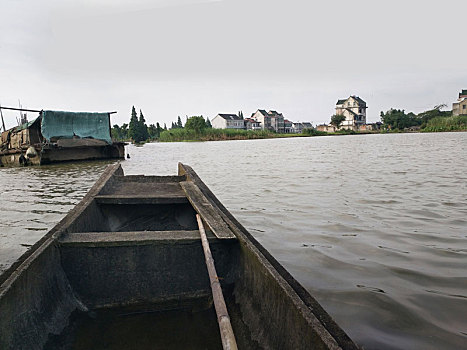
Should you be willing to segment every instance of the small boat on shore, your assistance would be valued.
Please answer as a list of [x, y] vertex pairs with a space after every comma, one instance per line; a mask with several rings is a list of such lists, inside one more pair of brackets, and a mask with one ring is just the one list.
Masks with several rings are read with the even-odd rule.
[[[40, 165], [58, 162], [98, 159], [124, 159], [124, 142], [113, 142], [111, 137], [110, 118], [110, 113], [67, 112], [61, 111], [40, 110], [42, 111], [32, 111], [40, 114], [32, 121], [23, 120], [22, 124], [2, 132], [0, 142], [0, 166], [17, 166]], [[2, 109], [17, 109], [13, 108], [0, 107]]]
[[0, 349], [237, 349], [359, 349], [317, 302], [252, 236], [218, 200], [191, 167], [179, 163], [178, 176], [125, 176], [118, 162], [108, 167], [80, 203], [16, 262], [0, 276]]

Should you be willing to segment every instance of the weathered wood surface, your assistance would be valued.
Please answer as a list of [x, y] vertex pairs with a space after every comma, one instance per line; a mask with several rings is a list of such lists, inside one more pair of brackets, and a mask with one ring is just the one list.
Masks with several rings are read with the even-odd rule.
[[96, 197], [97, 203], [102, 204], [157, 204], [188, 203], [186, 196], [179, 183], [174, 181], [177, 178], [167, 178], [167, 182], [161, 182], [152, 177], [147, 178], [141, 177], [139, 178], [134, 178], [130, 181], [119, 178], [115, 181], [113, 185], [108, 188]]
[[217, 210], [213, 207], [209, 201], [200, 190], [193, 182], [189, 181], [184, 181], [179, 183], [185, 192], [186, 196], [192, 205], [194, 209], [198, 212], [205, 222], [209, 227], [216, 237], [222, 239], [227, 239], [234, 238], [235, 236], [222, 218]]
[[97, 203], [102, 204], [169, 204], [184, 203], [188, 203], [188, 199], [184, 196], [180, 196], [168, 194], [165, 195], [161, 194], [148, 194], [144, 195], [102, 195], [96, 196]]
[[[123, 232], [91, 232], [69, 233], [63, 236], [59, 239], [59, 243], [64, 246], [85, 246], [89, 247], [98, 246], [121, 246], [130, 245], [153, 244], [178, 244], [191, 243], [199, 240], [199, 230], [177, 230], [175, 231], [145, 231]], [[213, 235], [207, 234], [209, 241], [215, 241], [216, 239]]]

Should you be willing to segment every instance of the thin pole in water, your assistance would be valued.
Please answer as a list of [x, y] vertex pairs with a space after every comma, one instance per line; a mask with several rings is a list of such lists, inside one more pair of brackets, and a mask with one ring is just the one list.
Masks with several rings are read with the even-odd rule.
[[213, 298], [216, 312], [221, 335], [222, 344], [224, 350], [236, 350], [238, 349], [225, 302], [217, 273], [215, 267], [214, 260], [212, 256], [201, 217], [197, 214], [196, 216], [200, 233], [203, 248], [210, 281]]

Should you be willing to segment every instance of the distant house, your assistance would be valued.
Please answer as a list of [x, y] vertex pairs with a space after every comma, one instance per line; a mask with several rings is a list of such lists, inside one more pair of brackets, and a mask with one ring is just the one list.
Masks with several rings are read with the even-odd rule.
[[290, 121], [286, 119], [284, 119], [284, 133], [292, 133], [292, 129], [293, 123]]
[[452, 114], [453, 116], [466, 115], [467, 115], [467, 90], [462, 90], [459, 94], [458, 101], [453, 103]]
[[381, 122], [377, 122], [375, 123], [365, 124], [360, 126], [359, 130], [362, 131], [372, 131], [381, 130], [383, 125]]
[[303, 124], [299, 122], [293, 122], [292, 125], [292, 132], [295, 133], [301, 133], [303, 130]]
[[317, 125], [316, 130], [318, 131], [331, 132], [335, 132], [337, 130], [335, 126], [332, 125], [322, 124], [321, 125]]
[[245, 129], [245, 124], [243, 118], [239, 117], [238, 115], [232, 114], [217, 114], [211, 121], [212, 127], [216, 129]]
[[254, 119], [250, 118], [246, 118], [244, 121], [245, 127], [248, 130], [260, 130], [262, 129], [261, 125], [262, 124]]
[[284, 118], [282, 114], [272, 110], [266, 112], [266, 110], [259, 109], [254, 113], [252, 114], [251, 118], [261, 123], [262, 129], [275, 131], [279, 133], [284, 133]]
[[341, 99], [337, 101], [335, 109], [336, 109], [335, 115], [342, 115], [346, 118], [341, 124], [340, 128], [347, 129], [358, 130], [362, 125], [366, 124], [366, 111], [367, 107], [366, 102], [357, 96], [353, 95], [346, 99]]
[[295, 133], [302, 133], [303, 129], [308, 129], [313, 128], [312, 124], [309, 122], [296, 122], [292, 123], [292, 132]]

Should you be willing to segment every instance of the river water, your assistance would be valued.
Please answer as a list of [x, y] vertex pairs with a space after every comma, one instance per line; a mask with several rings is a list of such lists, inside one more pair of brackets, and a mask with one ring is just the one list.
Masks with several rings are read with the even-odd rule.
[[[467, 133], [438, 133], [434, 134], [389, 134], [194, 143], [157, 143], [126, 147], [132, 158], [122, 162], [125, 174], [176, 174], [178, 161], [192, 166], [223, 203], [239, 220], [310, 292], [354, 340], [366, 349], [467, 349]], [[28, 168], [0, 168], [0, 269], [5, 269], [37, 240], [58, 222], [85, 194], [109, 162], [86, 162]]]

